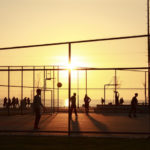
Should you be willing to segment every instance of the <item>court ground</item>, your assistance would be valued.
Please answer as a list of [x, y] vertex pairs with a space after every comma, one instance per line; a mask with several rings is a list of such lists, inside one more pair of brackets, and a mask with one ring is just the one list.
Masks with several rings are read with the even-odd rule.
[[[110, 138], [121, 137], [126, 138], [126, 137], [130, 138], [134, 137], [139, 138], [146, 138], [150, 135], [145, 134], [143, 134], [147, 132], [150, 133], [150, 118], [149, 114], [140, 114], [135, 118], [129, 118], [127, 114], [126, 113], [122, 114], [116, 114], [118, 113], [113, 114], [105, 113], [107, 114], [97, 113], [89, 113], [89, 116], [84, 113], [78, 113], [77, 119], [73, 113], [72, 120], [70, 121], [71, 131], [71, 136], [85, 136], [112, 137]], [[66, 113], [57, 113], [52, 115], [48, 114], [43, 114], [41, 119], [40, 122], [40, 128], [36, 133], [33, 129], [34, 119], [34, 115], [20, 115], [4, 116], [0, 116], [0, 135], [54, 135], [68, 135], [67, 130], [68, 132], [68, 114]], [[132, 132], [144, 133], [142, 134], [127, 134], [128, 132], [129, 133]], [[113, 132], [120, 132], [120, 134], [113, 134]], [[103, 132], [103, 134], [101, 133], [97, 133], [99, 132]], [[122, 132], [126, 133], [126, 134], [122, 134]], [[104, 134], [104, 132], [106, 133], [108, 134]]]

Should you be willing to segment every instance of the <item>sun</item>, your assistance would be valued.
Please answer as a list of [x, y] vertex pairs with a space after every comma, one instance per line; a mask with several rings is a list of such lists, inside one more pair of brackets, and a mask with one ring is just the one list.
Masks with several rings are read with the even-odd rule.
[[67, 69], [71, 70], [75, 70], [76, 68], [85, 66], [85, 64], [84, 63], [77, 60], [73, 59], [71, 63], [72, 64], [68, 64], [66, 65]]
[[77, 64], [73, 63], [69, 64], [66, 65], [67, 69], [72, 70], [78, 67]]
[[72, 56], [70, 65], [68, 62], [68, 57], [66, 56], [61, 56], [63, 57], [59, 57], [55, 58], [58, 59], [62, 61], [57, 64], [60, 65], [62, 67], [66, 68], [68, 70], [74, 70], [81, 67], [87, 67], [87, 63], [86, 63], [82, 60], [84, 59], [79, 56], [78, 57], [76, 56]]

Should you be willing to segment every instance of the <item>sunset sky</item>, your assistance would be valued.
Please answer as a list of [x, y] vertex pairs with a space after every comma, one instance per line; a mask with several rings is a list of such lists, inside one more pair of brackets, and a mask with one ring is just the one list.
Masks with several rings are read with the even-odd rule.
[[[0, 47], [14, 46], [34, 44], [38, 44], [79, 40], [113, 37], [143, 34], [147, 34], [147, 11], [146, 0], [80, 0], [12, 0], [14, 1], [6, 0], [0, 0], [0, 14], [1, 22], [0, 35], [1, 39], [0, 43]], [[75, 61], [78, 60], [78, 65], [80, 63], [85, 66], [113, 67], [126, 66], [147, 66], [147, 51], [146, 38], [139, 39], [112, 41], [101, 42], [85, 44], [79, 44], [73, 45], [72, 51]], [[0, 65], [27, 65], [61, 64], [67, 61], [67, 46], [54, 46], [52, 47], [48, 47], [24, 49], [9, 51], [0, 51]]]
[[[146, 4], [147, 0], [0, 0], [0, 17], [1, 21], [0, 36], [0, 47], [18, 46], [25, 45], [39, 44], [59, 42], [83, 40], [114, 37], [136, 35], [147, 34], [147, 6]], [[72, 63], [78, 66], [97, 67], [147, 67], [147, 38], [139, 38], [137, 39], [121, 40], [79, 44], [72, 44]], [[21, 49], [16, 50], [0, 51], [0, 65], [66, 65], [68, 61], [68, 45], [60, 45], [62, 46], [41, 47], [37, 48]], [[103, 87], [103, 84], [108, 82], [113, 76], [112, 74], [108, 79], [108, 81], [103, 81], [100, 86]], [[138, 79], [141, 85], [143, 81], [143, 73]], [[123, 74], [123, 77], [133, 75]], [[102, 78], [105, 74], [101, 75], [101, 80], [105, 80]], [[94, 78], [93, 74], [90, 78]], [[96, 81], [93, 82], [97, 85]], [[127, 80], [131, 80], [129, 77]], [[129, 85], [127, 82], [125, 85]], [[95, 86], [91, 84], [92, 87]]]

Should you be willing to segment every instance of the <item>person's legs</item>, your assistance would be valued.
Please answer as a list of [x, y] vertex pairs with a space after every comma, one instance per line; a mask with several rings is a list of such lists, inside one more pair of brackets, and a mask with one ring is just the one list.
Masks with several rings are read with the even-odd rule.
[[85, 106], [85, 112], [87, 113], [88, 112], [87, 103]]
[[74, 108], [75, 115], [77, 116], [77, 114], [76, 105]]
[[71, 106], [70, 111], [70, 118], [72, 118], [72, 116], [73, 106]]
[[38, 110], [35, 110], [35, 116], [34, 129], [38, 129], [38, 127], [41, 116], [40, 110], [36, 109]]
[[85, 113], [86, 111], [86, 102], [84, 106], [85, 108]]
[[89, 103], [87, 106], [87, 110], [89, 113]]

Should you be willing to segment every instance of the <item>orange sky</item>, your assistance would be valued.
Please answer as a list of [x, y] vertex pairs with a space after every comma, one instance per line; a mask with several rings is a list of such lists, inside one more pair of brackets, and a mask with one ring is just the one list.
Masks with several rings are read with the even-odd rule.
[[[0, 16], [1, 20], [0, 37], [0, 47], [16, 46], [23, 45], [38, 44], [79, 40], [113, 37], [144, 34], [147, 34], [147, 15], [146, 11], [147, 7], [146, 4], [147, 0], [108, 0], [110, 1], [102, 0], [20, 0], [0, 0]], [[136, 39], [100, 42], [83, 44], [76, 44], [72, 45], [72, 59], [73, 63], [81, 66], [96, 67], [142, 67], [147, 66], [147, 40], [145, 37], [140, 39]], [[58, 65], [67, 64], [68, 58], [68, 45], [58, 46], [44, 47], [25, 49], [5, 51], [0, 51], [0, 65]], [[108, 82], [113, 76], [112, 74], [107, 81], [104, 81], [98, 86], [103, 87], [103, 82]], [[143, 75], [138, 78], [138, 81], [143, 82]], [[132, 79], [128, 78], [129, 82]], [[96, 84], [91, 85], [92, 86]]]
[[[38, 0], [0, 0], [0, 14], [1, 22], [0, 35], [1, 39], [0, 43], [0, 47], [21, 45], [36, 44], [67, 41], [101, 38], [142, 34], [146, 34], [147, 30], [146, 9], [146, 0], [108, 0], [110, 1], [102, 0]], [[130, 66], [132, 61], [134, 67], [136, 64], [143, 66], [147, 65], [147, 52], [146, 39], [140, 39], [136, 40], [113, 41], [84, 44], [78, 44], [73, 46], [73, 55], [78, 57], [79, 60], [84, 62], [87, 66], [98, 66], [102, 67], [121, 66]], [[0, 51], [0, 65], [10, 65], [43, 64], [59, 64], [64, 62], [68, 53], [67, 46], [52, 46], [54, 47], [35, 48], [12, 51]], [[137, 63], [140, 58], [141, 62], [137, 64]], [[128, 57], [130, 61], [126, 62]], [[65, 56], [63, 59], [62, 55]]]

